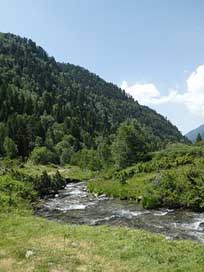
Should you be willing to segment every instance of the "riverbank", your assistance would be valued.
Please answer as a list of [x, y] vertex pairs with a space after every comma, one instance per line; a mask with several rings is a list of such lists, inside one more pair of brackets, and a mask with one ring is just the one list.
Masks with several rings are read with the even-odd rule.
[[91, 181], [88, 185], [89, 190], [97, 195], [104, 194], [111, 197], [117, 197], [121, 199], [125, 199], [134, 200], [145, 208], [152, 209], [160, 207], [174, 209], [180, 208], [185, 209], [190, 209], [196, 211], [204, 211], [204, 145], [193, 146], [178, 144], [152, 154], [152, 159], [146, 162], [140, 162], [132, 166], [125, 169], [116, 170], [102, 175]]
[[204, 261], [203, 254], [204, 246], [200, 244], [188, 241], [174, 241], [166, 240], [164, 236], [154, 235], [142, 230], [134, 230], [122, 227], [107, 227], [105, 226], [95, 227], [67, 225], [57, 223], [33, 216], [28, 212], [14, 213], [0, 214], [0, 233], [1, 237], [0, 244], [0, 272], [55, 271], [127, 271], [157, 272], [160, 271], [165, 272], [184, 271], [199, 272], [203, 271], [204, 265]]
[[54, 221], [62, 222], [68, 224], [74, 224], [79, 225], [84, 224], [92, 226], [108, 225], [109, 226], [123, 226], [136, 229], [141, 229], [149, 231], [153, 233], [162, 234], [169, 239], [185, 239], [198, 241], [202, 243], [204, 242], [204, 214], [185, 210], [161, 209], [145, 209], [133, 201], [123, 200], [116, 198], [109, 198], [103, 195], [97, 197], [86, 190], [87, 182], [74, 182], [66, 185], [65, 189], [59, 191], [54, 197], [50, 197], [43, 200], [35, 212], [36, 214]]
[[[33, 190], [32, 183], [22, 180], [15, 179], [8, 174], [12, 174], [11, 169], [19, 171], [22, 174], [34, 176], [42, 175], [43, 171], [47, 171], [50, 176], [56, 175], [56, 171], [59, 171], [63, 178], [70, 178], [72, 173], [72, 179], [79, 177], [79, 173], [83, 181], [85, 175], [87, 179], [93, 179], [96, 173], [84, 171], [78, 172], [78, 168], [51, 166], [36, 166], [27, 164], [10, 167], [7, 172], [0, 179], [0, 201], [1, 205], [0, 220], [0, 272], [15, 272], [40, 271], [38, 272], [55, 271], [118, 271], [165, 272], [184, 271], [201, 272], [204, 268], [204, 260], [203, 255], [204, 245], [194, 242], [185, 240], [175, 241], [170, 240], [164, 236], [150, 233], [146, 231], [124, 227], [109, 226], [98, 226], [93, 227], [85, 225], [72, 225], [59, 223], [33, 216], [31, 206], [36, 198], [36, 192]], [[124, 180], [117, 182], [122, 186], [126, 185]], [[8, 170], [2, 168], [3, 173]]]
[[204, 145], [193, 145], [177, 144], [171, 145], [166, 149], [150, 154], [148, 161], [141, 162], [124, 169], [118, 169], [112, 166], [106, 169], [101, 169], [101, 171], [93, 171], [86, 169], [82, 169], [77, 166], [69, 165], [62, 166], [50, 164], [46, 165], [37, 165], [33, 164], [29, 161], [25, 163], [5, 160], [1, 162], [4, 173], [10, 175], [16, 179], [27, 181], [32, 184], [34, 189], [41, 198], [51, 193], [56, 194], [58, 190], [64, 188], [64, 185], [74, 180], [79, 181], [89, 180], [88, 189], [93, 193], [98, 195], [105, 194], [108, 196], [123, 199], [133, 200], [145, 208], [150, 209], [164, 208], [175, 209], [190, 209], [196, 211], [204, 211], [204, 188], [203, 184], [204, 180]]

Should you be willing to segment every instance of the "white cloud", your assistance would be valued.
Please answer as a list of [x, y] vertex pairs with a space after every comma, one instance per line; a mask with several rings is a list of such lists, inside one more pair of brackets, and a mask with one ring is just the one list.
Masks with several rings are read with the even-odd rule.
[[147, 84], [135, 84], [131, 86], [128, 86], [128, 83], [125, 81], [122, 82], [121, 88], [125, 90], [128, 93], [136, 100], [143, 104], [148, 104], [152, 102], [152, 100], [156, 98], [157, 100], [160, 96], [160, 92], [157, 89], [155, 85], [151, 83]]
[[168, 95], [162, 96], [160, 92], [157, 88], [153, 83], [137, 83], [131, 86], [129, 86], [127, 82], [123, 81], [121, 88], [125, 90], [129, 94], [137, 101], [144, 105], [158, 105], [170, 102], [173, 103], [181, 103], [185, 105], [190, 112], [196, 115], [204, 117], [204, 65], [201, 65], [190, 75], [186, 81], [187, 87], [184, 93], [182, 93], [176, 90], [170, 90]]
[[198, 67], [195, 72], [193, 72], [187, 80], [187, 92], [183, 94], [184, 102], [185, 104], [190, 111], [195, 114], [199, 116], [204, 116], [204, 65], [202, 65]]

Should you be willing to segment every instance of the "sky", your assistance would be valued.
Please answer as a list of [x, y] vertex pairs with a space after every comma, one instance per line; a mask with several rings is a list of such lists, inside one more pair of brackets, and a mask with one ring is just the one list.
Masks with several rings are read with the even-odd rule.
[[198, 0], [89, 0], [0, 0], [0, 32], [9, 32], [32, 39], [58, 61], [67, 62], [83, 66], [108, 81], [116, 84], [130, 94], [142, 104], [151, 107], [166, 117], [184, 133], [204, 123], [204, 0]]

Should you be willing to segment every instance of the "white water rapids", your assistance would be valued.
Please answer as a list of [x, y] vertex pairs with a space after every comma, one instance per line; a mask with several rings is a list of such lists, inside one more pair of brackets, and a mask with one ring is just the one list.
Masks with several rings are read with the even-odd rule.
[[86, 182], [81, 182], [79, 183], [71, 183], [67, 185], [65, 189], [60, 191], [54, 198], [50, 198], [44, 201], [41, 207], [37, 212], [37, 214], [51, 219], [74, 224], [86, 224], [94, 226], [103, 224], [119, 226], [127, 226], [133, 228], [142, 228], [154, 232], [164, 234], [169, 239], [190, 239], [197, 240], [204, 243], [204, 213], [197, 213], [188, 211], [163, 209], [157, 210], [146, 210], [142, 208], [137, 204], [122, 200], [109, 198], [104, 195], [97, 197], [87, 191], [86, 186]]

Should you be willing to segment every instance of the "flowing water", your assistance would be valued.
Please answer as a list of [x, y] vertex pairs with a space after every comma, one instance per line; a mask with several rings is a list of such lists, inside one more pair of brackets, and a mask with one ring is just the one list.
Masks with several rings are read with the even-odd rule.
[[160, 233], [165, 235], [167, 239], [190, 239], [197, 240], [204, 243], [204, 214], [187, 211], [162, 209], [156, 210], [146, 210], [140, 207], [139, 205], [123, 200], [114, 199], [103, 196], [96, 197], [87, 191], [86, 186], [86, 182], [81, 182], [79, 183], [71, 183], [67, 185], [65, 189], [60, 191], [55, 197], [45, 200], [40, 208], [36, 213], [41, 216], [60, 221], [75, 224], [86, 224], [94, 226], [106, 224], [108, 225], [121, 226], [126, 226], [134, 228], [142, 228], [156, 233]]

